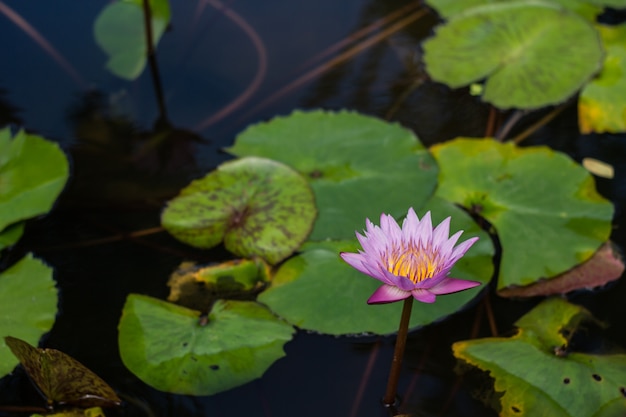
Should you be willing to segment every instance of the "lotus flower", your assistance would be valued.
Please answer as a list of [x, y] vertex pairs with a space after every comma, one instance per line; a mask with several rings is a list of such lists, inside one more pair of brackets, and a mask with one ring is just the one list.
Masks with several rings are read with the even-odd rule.
[[411, 207], [401, 229], [391, 215], [381, 214], [380, 227], [375, 225], [367, 218], [364, 236], [357, 232], [356, 235], [363, 249], [356, 253], [341, 253], [341, 257], [350, 265], [363, 273], [380, 281], [384, 284], [376, 290], [368, 300], [368, 304], [388, 303], [403, 300], [411, 296], [424, 303], [434, 303], [437, 295], [453, 293], [478, 286], [478, 282], [447, 277], [453, 266], [479, 238], [471, 238], [454, 247], [462, 232], [462, 230], [449, 237], [450, 216], [433, 229], [430, 212], [425, 213], [421, 222]]

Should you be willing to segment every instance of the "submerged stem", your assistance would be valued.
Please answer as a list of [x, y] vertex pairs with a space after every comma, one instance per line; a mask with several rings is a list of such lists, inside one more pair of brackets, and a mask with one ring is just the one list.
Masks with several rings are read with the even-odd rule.
[[402, 314], [399, 326], [397, 338], [386, 391], [383, 401], [385, 405], [390, 406], [395, 403], [400, 370], [405, 348], [409, 325], [413, 300], [413, 296], [411, 296], [404, 300]]

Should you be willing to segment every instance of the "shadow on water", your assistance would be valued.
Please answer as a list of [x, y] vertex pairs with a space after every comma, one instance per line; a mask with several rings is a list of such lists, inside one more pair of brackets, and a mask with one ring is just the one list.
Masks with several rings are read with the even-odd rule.
[[[53, 213], [28, 225], [26, 235], [5, 261], [10, 262], [31, 250], [53, 267], [60, 292], [59, 314], [52, 330], [42, 344], [62, 350], [87, 365], [115, 388], [125, 400], [125, 406], [106, 415], [143, 416], [213, 415], [218, 416], [388, 416], [381, 404], [393, 347], [392, 337], [337, 338], [300, 332], [285, 348], [287, 355], [272, 366], [261, 379], [209, 398], [166, 394], [150, 388], [125, 369], [117, 351], [117, 324], [127, 294], [135, 292], [165, 299], [169, 274], [185, 259], [208, 263], [229, 258], [223, 248], [202, 252], [181, 244], [159, 229], [162, 204], [192, 179], [199, 177], [229, 157], [220, 151], [248, 124], [299, 108], [349, 108], [397, 121], [415, 130], [426, 145], [464, 134], [483, 136], [490, 109], [471, 97], [428, 81], [418, 62], [420, 41], [428, 36], [437, 18], [417, 3], [404, 1], [362, 0], [295, 3], [223, 1], [172, 2], [174, 19], [157, 52], [168, 118], [160, 117], [148, 69], [136, 82], [124, 82], [104, 71], [104, 59], [93, 41], [91, 23], [108, 1], [7, 1], [2, 2], [18, 13], [69, 61], [89, 87], [78, 87], [71, 76], [20, 28], [5, 21], [0, 30], [1, 46], [12, 62], [0, 68], [0, 123], [20, 125], [61, 143], [72, 160], [72, 177]], [[484, 416], [497, 415], [471, 396], [472, 390], [483, 388], [456, 376], [450, 346], [454, 341], [506, 332], [533, 302], [513, 302], [489, 296], [461, 313], [409, 335], [405, 368], [400, 381], [401, 408], [417, 416]], [[618, 176], [626, 176], [626, 164], [615, 156], [626, 154], [623, 137], [582, 137], [563, 149], [579, 161], [586, 154], [614, 164]], [[624, 346], [624, 324], [615, 323], [610, 317], [623, 317], [625, 284], [620, 280], [611, 291], [595, 295], [581, 293], [577, 299], [592, 306], [600, 318], [612, 323], [609, 335]], [[20, 368], [12, 377], [0, 380], [0, 404], [27, 405], [42, 403]], [[560, 149], [559, 139], [574, 136], [575, 113], [564, 111], [552, 125], [531, 138], [531, 143], [547, 143]], [[599, 182], [599, 189], [616, 203], [618, 220], [624, 219], [625, 181]], [[624, 248], [624, 230], [617, 230], [615, 240]]]

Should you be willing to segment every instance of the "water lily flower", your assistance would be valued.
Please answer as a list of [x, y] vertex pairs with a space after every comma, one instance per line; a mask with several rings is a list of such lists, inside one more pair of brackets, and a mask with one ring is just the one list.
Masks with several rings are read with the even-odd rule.
[[450, 216], [433, 229], [430, 212], [427, 212], [420, 221], [414, 210], [410, 208], [401, 228], [391, 215], [381, 214], [380, 227], [375, 225], [367, 218], [364, 234], [355, 233], [363, 249], [356, 253], [341, 253], [341, 257], [351, 266], [383, 283], [368, 300], [368, 304], [389, 303], [406, 299], [411, 296], [421, 302], [434, 303], [437, 295], [453, 293], [478, 286], [480, 282], [447, 277], [453, 266], [479, 238], [471, 238], [454, 247], [463, 231], [459, 231], [449, 238]]

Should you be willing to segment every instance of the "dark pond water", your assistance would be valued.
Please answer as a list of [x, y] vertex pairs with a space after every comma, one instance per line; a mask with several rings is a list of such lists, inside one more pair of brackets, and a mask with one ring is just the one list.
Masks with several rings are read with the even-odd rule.
[[[215, 261], [227, 258], [225, 251], [194, 251], [162, 233], [132, 238], [128, 233], [158, 226], [161, 206], [182, 187], [229, 157], [219, 150], [231, 144], [235, 134], [251, 123], [300, 108], [348, 108], [394, 120], [414, 129], [427, 145], [460, 135], [483, 136], [489, 109], [465, 94], [426, 82], [411, 92], [409, 87], [424, 74], [418, 64], [418, 45], [438, 20], [433, 14], [420, 12], [408, 1], [320, 0], [314, 2], [256, 1], [225, 1], [229, 12], [216, 8], [214, 0], [173, 2], [173, 24], [158, 47], [158, 60], [167, 114], [163, 119], [148, 70], [134, 83], [118, 79], [104, 69], [105, 57], [94, 42], [92, 24], [107, 0], [15, 0], [0, 2], [0, 48], [5, 52], [0, 71], [0, 123], [18, 125], [59, 142], [71, 157], [73, 177], [52, 214], [29, 224], [22, 242], [2, 260], [6, 266], [30, 250], [53, 267], [60, 291], [59, 316], [42, 344], [71, 354], [105, 379], [124, 397], [125, 406], [109, 415], [140, 416], [383, 416], [389, 413], [380, 405], [393, 348], [393, 338], [337, 338], [300, 332], [286, 347], [287, 356], [274, 364], [260, 380], [212, 397], [190, 397], [161, 393], [145, 385], [123, 367], [117, 351], [117, 322], [127, 294], [133, 292], [165, 298], [168, 275], [182, 260]], [[403, 411], [426, 416], [488, 416], [496, 414], [471, 397], [474, 383], [456, 377], [450, 346], [456, 340], [492, 335], [487, 311], [493, 312], [494, 325], [502, 335], [512, 332], [512, 323], [538, 301], [512, 302], [489, 295], [453, 318], [411, 333], [400, 384]], [[598, 188], [617, 205], [615, 240], [624, 248], [624, 203], [626, 199], [626, 138], [613, 136], [578, 137], [575, 109], [569, 109], [527, 141], [531, 144], [545, 143], [578, 159], [588, 155], [614, 164], [618, 180], [598, 180]], [[626, 286], [621, 280], [603, 292], [574, 294], [574, 301], [584, 303], [600, 318], [611, 324], [607, 337], [626, 347], [624, 318]], [[37, 405], [43, 403], [20, 370], [0, 382], [0, 404]], [[413, 20], [342, 60], [338, 55], [359, 44], [350, 35], [379, 22], [363, 39], [371, 39], [409, 15]], [[175, 132], [156, 149], [144, 146], [166, 121]], [[98, 153], [85, 151], [94, 141], [100, 145]], [[342, 49], [327, 49], [344, 40]], [[227, 17], [233, 11], [242, 21]]]

